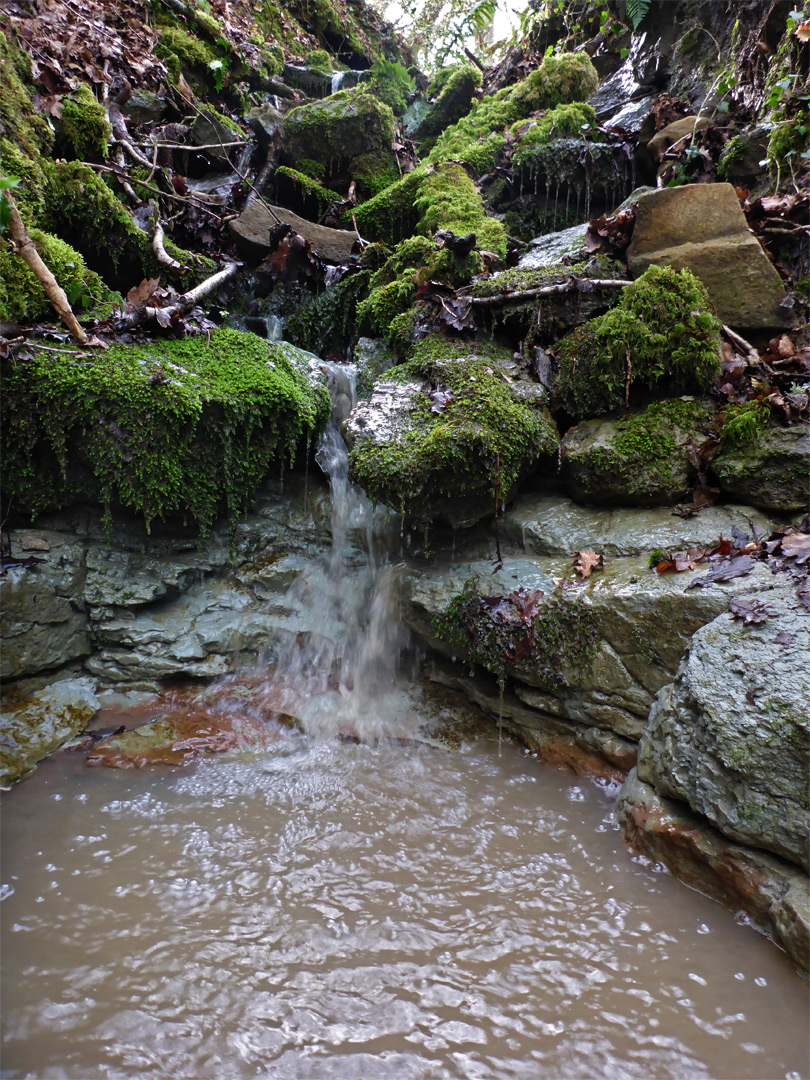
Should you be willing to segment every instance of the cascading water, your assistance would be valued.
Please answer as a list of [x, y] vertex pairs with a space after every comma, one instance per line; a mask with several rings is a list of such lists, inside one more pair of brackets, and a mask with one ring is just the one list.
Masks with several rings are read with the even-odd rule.
[[309, 735], [352, 734], [364, 739], [402, 733], [408, 710], [395, 692], [402, 659], [408, 648], [408, 634], [398, 617], [395, 600], [396, 567], [391, 557], [400, 547], [400, 529], [395, 517], [376, 511], [360, 488], [349, 481], [348, 452], [339, 428], [355, 403], [355, 372], [353, 366], [317, 361], [325, 373], [333, 403], [332, 414], [314, 458], [328, 479], [330, 490], [332, 544], [327, 558], [305, 571], [289, 590], [290, 607], [309, 610], [318, 632], [292, 638], [272, 656], [273, 675], [258, 696], [266, 695], [273, 703], [273, 708], [294, 715]]

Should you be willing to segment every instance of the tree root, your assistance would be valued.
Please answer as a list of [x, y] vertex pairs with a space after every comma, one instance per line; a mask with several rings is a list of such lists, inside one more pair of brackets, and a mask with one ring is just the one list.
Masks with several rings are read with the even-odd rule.
[[475, 297], [470, 298], [471, 304], [478, 306], [498, 306], [511, 303], [522, 303], [525, 299], [537, 296], [547, 296], [586, 288], [623, 288], [633, 283], [629, 280], [613, 279], [571, 279], [562, 283], [529, 289], [500, 293], [491, 296]]

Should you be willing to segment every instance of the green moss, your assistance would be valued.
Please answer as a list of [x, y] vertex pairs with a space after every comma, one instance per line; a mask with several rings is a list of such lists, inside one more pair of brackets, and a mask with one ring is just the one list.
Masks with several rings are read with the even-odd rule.
[[[533, 164], [535, 159], [538, 147], [547, 146], [552, 140], [567, 137], [585, 138], [588, 132], [592, 130], [596, 122], [596, 113], [592, 106], [579, 102], [559, 106], [551, 110], [540, 120], [532, 123], [519, 134], [519, 142], [512, 159], [519, 165]], [[519, 122], [512, 128], [519, 128], [523, 125]]]
[[303, 216], [318, 220], [327, 208], [341, 199], [341, 195], [325, 187], [317, 181], [294, 169], [283, 166], [277, 169], [274, 179], [280, 199], [286, 206], [290, 200], [300, 206]]
[[477, 175], [492, 170], [506, 143], [504, 131], [517, 117], [510, 99], [496, 96], [485, 98], [474, 106], [466, 117], [445, 130], [438, 138], [427, 159], [432, 164], [453, 160], [461, 161]]
[[739, 448], [752, 447], [767, 427], [771, 416], [771, 406], [769, 400], [756, 400], [748, 402], [729, 404], [725, 411], [722, 432], [722, 442], [724, 446], [733, 446]]
[[545, 57], [541, 65], [513, 89], [509, 99], [520, 116], [527, 116], [540, 109], [549, 109], [565, 103], [587, 101], [596, 90], [599, 82], [596, 70], [585, 52], [573, 53], [561, 53]]
[[[98, 275], [89, 270], [80, 254], [58, 238], [33, 227], [29, 232], [39, 254], [65, 292], [79, 317], [90, 312], [99, 316], [108, 316], [118, 300], [106, 287]], [[29, 324], [54, 315], [53, 309], [45, 295], [41, 284], [21, 259], [0, 240], [0, 321], [12, 321]]]
[[[30, 161], [36, 161], [40, 154], [50, 151], [53, 140], [53, 134], [46, 120], [33, 107], [31, 92], [27, 86], [31, 78], [30, 61], [25, 53], [17, 47], [13, 37], [0, 32], [0, 128], [4, 139], [16, 144], [24, 158]], [[27, 177], [19, 176], [22, 180], [27, 182]]]
[[46, 178], [39, 155], [30, 158], [18, 143], [6, 138], [0, 138], [0, 172], [6, 176], [11, 176], [21, 180], [20, 185], [14, 189], [13, 196], [18, 209], [26, 222], [30, 224], [40, 219], [45, 209], [45, 190]]
[[372, 65], [369, 86], [373, 94], [381, 101], [390, 106], [396, 116], [402, 116], [407, 106], [409, 97], [415, 88], [415, 82], [403, 65], [397, 62], [393, 62], [380, 58]]
[[59, 143], [68, 145], [72, 156], [81, 160], [99, 160], [107, 157], [113, 129], [106, 117], [104, 108], [98, 101], [88, 85], [81, 84], [72, 97], [65, 99], [59, 123]]
[[676, 489], [682, 481], [685, 453], [682, 438], [676, 441], [676, 435], [694, 435], [707, 425], [713, 410], [700, 402], [684, 402], [679, 399], [651, 403], [640, 412], [633, 413], [616, 421], [614, 436], [607, 445], [592, 449], [587, 455], [588, 489], [596, 494], [602, 486], [614, 485], [621, 479], [622, 488], [628, 495], [642, 503], [658, 499]]
[[307, 304], [300, 305], [290, 314], [285, 323], [285, 336], [291, 343], [320, 355], [329, 350], [348, 346], [354, 335], [356, 324], [356, 310], [359, 297], [367, 290], [371, 271], [362, 270], [345, 276], [334, 286], [318, 295]]
[[303, 158], [296, 162], [297, 171], [315, 180], [322, 181], [325, 175], [326, 167], [323, 162], [318, 162], [308, 158]]
[[394, 161], [390, 159], [382, 158], [377, 154], [368, 153], [358, 156], [353, 160], [351, 169], [353, 178], [357, 185], [357, 193], [360, 199], [364, 200], [372, 197], [389, 187], [400, 178], [400, 173]]
[[326, 167], [325, 176], [336, 175], [344, 165], [365, 154], [376, 155], [380, 161], [388, 160], [393, 165], [391, 146], [395, 130], [395, 118], [390, 108], [381, 102], [362, 86], [334, 94], [321, 101], [314, 101], [290, 110], [285, 118], [282, 148], [285, 160], [293, 162], [305, 157], [320, 162]]
[[477, 68], [465, 64], [452, 69], [449, 75], [442, 83], [438, 95], [414, 134], [414, 138], [422, 144], [423, 150], [428, 148], [444, 129], [460, 120], [469, 110], [476, 91], [481, 83], [481, 75]]
[[487, 342], [477, 353], [471, 345], [437, 336], [418, 343], [410, 361], [389, 371], [385, 379], [405, 383], [420, 382], [427, 386], [452, 391], [440, 412], [431, 411], [431, 399], [427, 391], [411, 394], [398, 430], [384, 442], [373, 438], [358, 439], [350, 452], [350, 468], [355, 479], [363, 485], [371, 498], [398, 508], [415, 521], [425, 523], [435, 518], [444, 503], [482, 489], [493, 498], [505, 498], [527, 466], [557, 448], [557, 433], [546, 412], [534, 402], [525, 403], [498, 370], [498, 360], [511, 361], [511, 354]]
[[324, 49], [317, 49], [310, 52], [307, 56], [306, 62], [308, 67], [312, 69], [327, 73], [331, 72], [336, 69], [336, 63], [333, 57]]
[[325, 387], [311, 387], [304, 358], [288, 345], [269, 346], [262, 338], [232, 330], [215, 330], [211, 335], [131, 346], [115, 345], [101, 353], [33, 351], [33, 356], [11, 356], [4, 368], [5, 421], [3, 435], [7, 490], [17, 508], [32, 513], [82, 497], [145, 515], [146, 522], [177, 512], [193, 516], [204, 534], [223, 508], [234, 518], [247, 509], [253, 493], [273, 462], [290, 459], [301, 436], [322, 430], [331, 407]]
[[665, 384], [667, 393], [701, 391], [708, 389], [719, 371], [719, 321], [712, 313], [705, 287], [687, 270], [678, 271], [652, 266], [635, 282], [623, 290], [621, 300], [612, 310], [578, 328], [561, 340], [555, 350], [560, 366], [556, 390], [564, 409], [577, 418], [601, 415], [624, 405], [627, 384], [632, 392], [643, 386], [653, 390]]
[[[135, 275], [175, 280], [180, 279], [156, 260], [149, 236], [138, 229], [133, 219], [97, 173], [78, 162], [57, 161], [48, 165], [43, 222], [50, 230], [63, 237], [81, 252], [89, 264], [108, 280], [122, 278], [121, 285], [130, 284]], [[193, 273], [181, 279], [187, 287], [210, 272], [211, 261], [173, 247], [172, 253], [182, 264], [193, 268]]]
[[358, 228], [365, 238], [396, 244], [412, 234], [431, 235], [440, 229], [448, 229], [460, 237], [475, 232], [478, 247], [502, 254], [506, 251], [505, 233], [500, 222], [487, 216], [480, 196], [462, 166], [452, 161], [435, 166], [420, 166], [370, 200], [360, 205], [355, 212]]
[[518, 590], [508, 595], [483, 595], [478, 578], [471, 578], [433, 621], [433, 630], [437, 637], [495, 676], [503, 687], [507, 674], [514, 674], [543, 689], [558, 690], [570, 685], [569, 674], [587, 675], [592, 669], [600, 641], [593, 611], [580, 601], [563, 597], [555, 603], [538, 604], [539, 611], [528, 619], [521, 604], [525, 599], [526, 590]]
[[218, 57], [212, 49], [198, 38], [177, 26], [164, 26], [161, 30], [160, 37], [155, 47], [155, 55], [163, 59], [169, 72], [176, 80], [182, 72], [187, 74], [194, 73], [200, 75], [209, 73], [209, 64]]

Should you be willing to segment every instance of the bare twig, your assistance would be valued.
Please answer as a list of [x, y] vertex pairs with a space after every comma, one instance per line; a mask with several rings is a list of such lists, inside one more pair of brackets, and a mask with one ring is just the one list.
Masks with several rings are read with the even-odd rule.
[[77, 342], [85, 345], [88, 341], [87, 335], [76, 319], [66, 295], [52, 273], [41, 258], [19, 214], [10, 192], [6, 191], [5, 196], [10, 212], [8, 231], [16, 252], [29, 268], [41, 284], [47, 297], [64, 324]]
[[197, 196], [182, 196], [175, 193], [165, 192], [143, 181], [129, 177], [126, 173], [122, 174], [120, 168], [114, 168], [90, 162], [81, 162], [81, 164], [98, 171], [108, 172], [123, 178], [164, 198], [183, 203], [191, 203], [206, 213], [220, 221], [221, 217], [204, 205], [204, 201]]
[[189, 151], [203, 151], [211, 149], [236, 147], [247, 145], [247, 140], [234, 140], [236, 141], [223, 142], [216, 144], [205, 144], [201, 145], [191, 144], [165, 143], [154, 143], [153, 145], [159, 149], [175, 149]]
[[[125, 176], [121, 174], [118, 178], [126, 194], [135, 204], [139, 206], [143, 204], [143, 200], [138, 196]], [[116, 149], [114, 160], [124, 174], [125, 170], [123, 159], [123, 151], [119, 145]]]
[[722, 326], [723, 333], [728, 337], [730, 341], [744, 352], [748, 357], [751, 362], [759, 364], [760, 358], [758, 351], [747, 341], [724, 323]]
[[166, 250], [164, 244], [165, 234], [161, 224], [158, 220], [155, 227], [155, 230], [152, 241], [152, 246], [156, 257], [159, 262], [182, 274], [187, 272], [187, 268], [175, 259], [170, 256]]
[[470, 61], [483, 73], [485, 72], [485, 69], [481, 63], [469, 49], [465, 47], [464, 52]]
[[245, 200], [244, 208], [247, 209], [255, 200], [261, 196], [267, 186], [276, 166], [277, 155], [273, 147], [268, 148], [265, 162], [257, 176]]
[[243, 264], [239, 262], [234, 262], [202, 282], [194, 288], [181, 295], [174, 304], [162, 308], [144, 307], [125, 313], [117, 323], [117, 330], [128, 329], [147, 322], [156, 321], [166, 322], [175, 316], [189, 311], [201, 300], [213, 292], [236, 274]]
[[548, 286], [510, 292], [499, 293], [491, 296], [471, 297], [471, 305], [494, 306], [510, 303], [521, 303], [527, 298], [557, 294], [580, 289], [585, 285], [595, 288], [623, 288], [633, 283], [629, 280], [613, 279], [576, 279]]

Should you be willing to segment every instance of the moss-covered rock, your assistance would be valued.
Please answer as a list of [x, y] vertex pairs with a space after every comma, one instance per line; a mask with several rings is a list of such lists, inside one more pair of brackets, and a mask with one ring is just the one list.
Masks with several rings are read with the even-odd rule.
[[318, 181], [296, 170], [286, 166], [280, 166], [274, 174], [274, 183], [278, 201], [303, 216], [317, 221], [321, 218], [327, 208], [342, 198], [338, 193], [327, 188]]
[[423, 165], [406, 174], [403, 178], [357, 208], [355, 218], [361, 234], [368, 239], [379, 240], [394, 245], [416, 232], [425, 236], [433, 235], [438, 229], [446, 229], [460, 236], [476, 233], [477, 247], [503, 254], [506, 250], [506, 238], [501, 222], [487, 216], [482, 200], [462, 165], [454, 162], [446, 162], [435, 166]]
[[512, 365], [510, 354], [489, 343], [476, 345], [435, 337], [419, 344], [411, 361], [387, 372], [385, 380], [377, 383], [370, 401], [357, 406], [347, 421], [345, 435], [350, 446], [350, 472], [372, 498], [395, 508], [420, 525], [439, 520], [456, 527], [465, 527], [495, 512], [496, 504], [506, 502], [519, 480], [557, 447], [557, 432], [539, 394], [523, 394], [520, 386], [504, 377], [503, 368]]
[[311, 102], [293, 109], [286, 115], [282, 139], [282, 155], [284, 160], [293, 166], [300, 157], [321, 162], [325, 167], [326, 183], [347, 182], [352, 178], [352, 161], [366, 155], [372, 155], [382, 161], [392, 160], [392, 142], [395, 130], [395, 121], [391, 108], [379, 101], [364, 86], [350, 90], [341, 91], [322, 101]]
[[163, 26], [154, 53], [163, 59], [168, 70], [175, 80], [182, 74], [199, 77], [210, 76], [209, 64], [219, 56], [210, 46], [183, 28], [174, 26]]
[[145, 515], [146, 522], [178, 512], [195, 518], [204, 533], [220, 511], [226, 510], [233, 520], [248, 507], [253, 492], [275, 460], [279, 468], [292, 457], [302, 436], [311, 436], [323, 428], [331, 408], [324, 383], [310, 375], [306, 358], [290, 345], [271, 345], [254, 335], [219, 329], [209, 336], [147, 343], [136, 346], [115, 345], [101, 354], [39, 352], [9, 357], [4, 366], [5, 421], [2, 432], [7, 492], [18, 511], [32, 513], [81, 498]]
[[561, 340], [555, 350], [560, 366], [556, 387], [562, 406], [575, 418], [602, 415], [624, 405], [627, 394], [636, 398], [640, 389], [653, 390], [665, 385], [667, 393], [707, 391], [719, 371], [720, 343], [720, 322], [712, 312], [704, 286], [688, 271], [651, 266], [641, 277], [623, 290], [621, 300], [612, 310], [580, 326]]
[[715, 411], [711, 404], [674, 399], [651, 404], [644, 409], [617, 420], [600, 419], [583, 421], [568, 431], [561, 443], [561, 475], [566, 491], [573, 497], [588, 504], [632, 506], [671, 505], [686, 498], [692, 473], [686, 448], [691, 439], [698, 445], [705, 440], [707, 425]]
[[[78, 162], [57, 161], [46, 165], [45, 208], [42, 219], [44, 227], [57, 234], [81, 252], [88, 264], [102, 275], [106, 281], [123, 289], [144, 277], [176, 278], [172, 271], [158, 262], [153, 251], [150, 236], [138, 229], [133, 219], [103, 180], [90, 168]], [[211, 273], [215, 263], [205, 257], [192, 255], [177, 248], [169, 242], [166, 246], [170, 254], [192, 271], [183, 279], [187, 286]]]
[[29, 225], [34, 224], [44, 205], [44, 175], [41, 163], [41, 154], [49, 151], [53, 142], [53, 133], [47, 122], [33, 107], [31, 92], [26, 84], [30, 79], [30, 62], [25, 54], [14, 45], [13, 40], [0, 31], [0, 172], [21, 181], [14, 194], [16, 204]]
[[520, 122], [516, 125], [519, 141], [513, 157], [514, 162], [519, 165], [531, 165], [535, 162], [538, 148], [547, 146], [553, 140], [566, 137], [576, 137], [583, 138], [592, 130], [596, 120], [596, 113], [592, 106], [578, 102], [558, 106], [550, 111], [541, 119], [525, 126]]
[[805, 425], [801, 424], [787, 429], [770, 422], [767, 426], [756, 425], [752, 439], [738, 439], [724, 437], [720, 453], [713, 464], [713, 476], [724, 491], [755, 506], [770, 510], [791, 512], [807, 510], [810, 503], [810, 433]]
[[438, 95], [413, 133], [414, 140], [423, 144], [423, 149], [427, 148], [443, 130], [461, 119], [469, 110], [476, 91], [481, 83], [481, 74], [473, 65], [464, 64], [448, 70], [447, 77], [442, 80]]
[[[78, 316], [90, 313], [98, 317], [108, 316], [120, 300], [105, 285], [97, 274], [88, 269], [80, 253], [54, 235], [32, 228], [30, 234], [36, 249], [63, 289]], [[39, 281], [19, 256], [12, 252], [8, 245], [0, 241], [0, 321], [31, 323], [47, 317], [53, 310]]]
[[75, 93], [64, 101], [58, 127], [57, 149], [71, 157], [81, 160], [102, 160], [107, 157], [112, 130], [103, 107], [87, 84], [80, 84]]
[[598, 77], [586, 53], [577, 53], [546, 57], [540, 66], [524, 80], [512, 87], [503, 88], [474, 106], [467, 115], [440, 135], [428, 158], [431, 163], [459, 159], [477, 173], [492, 170], [506, 142], [505, 134], [507, 129], [541, 109], [550, 109], [573, 102], [583, 102], [594, 92], [598, 84]]

